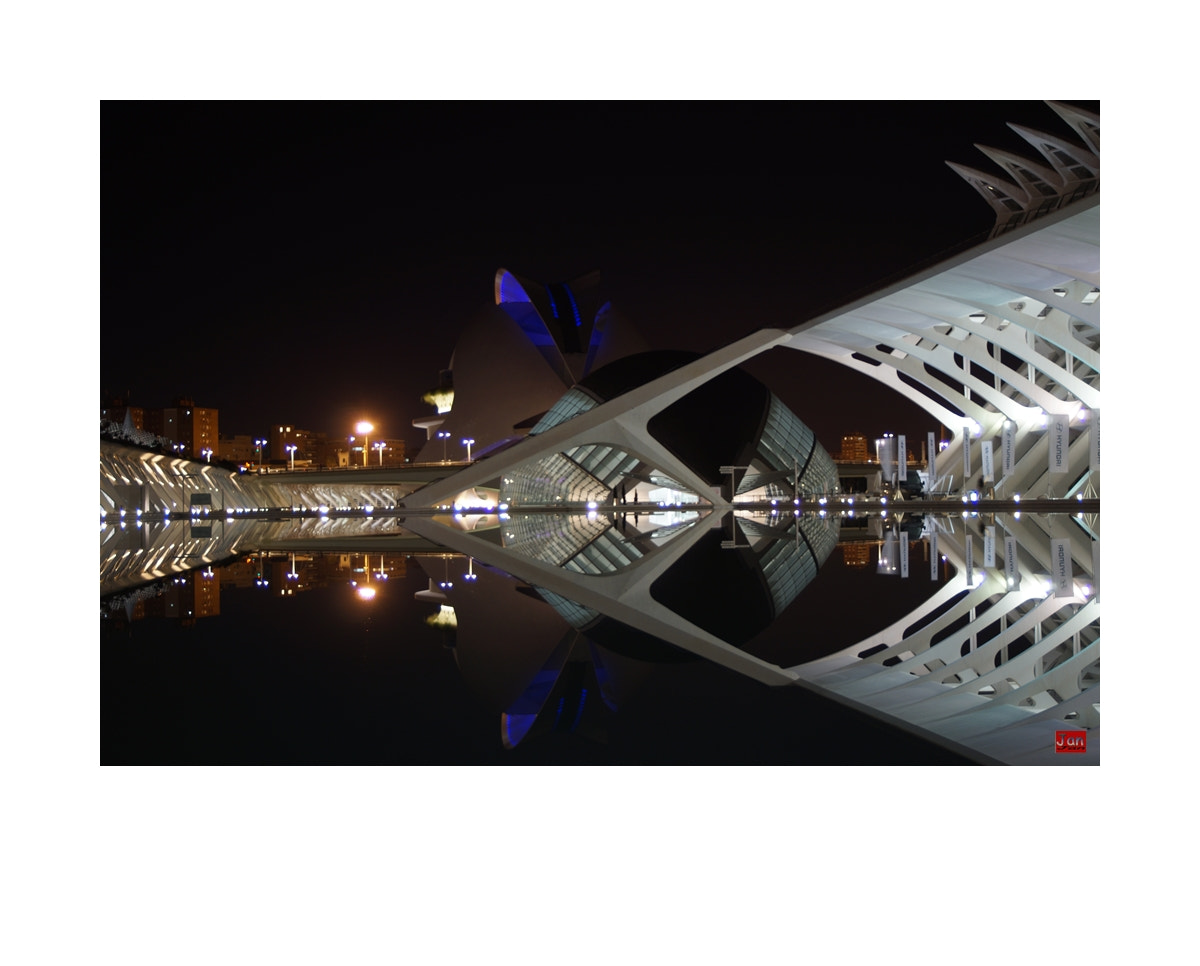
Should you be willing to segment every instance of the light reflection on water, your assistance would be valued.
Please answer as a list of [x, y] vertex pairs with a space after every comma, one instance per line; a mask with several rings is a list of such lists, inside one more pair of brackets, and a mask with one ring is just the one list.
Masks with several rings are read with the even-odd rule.
[[[101, 600], [105, 760], [311, 762], [541, 760], [528, 751], [573, 742], [565, 761], [643, 760], [628, 747], [661, 748], [662, 735], [680, 727], [679, 703], [719, 721], [738, 708], [745, 718], [779, 704], [770, 732], [788, 751], [773, 759], [759, 732], [723, 747], [711, 727], [697, 729], [697, 746], [668, 745], [682, 760], [807, 760], [797, 747], [822, 748], [790, 688], [767, 689], [743, 676], [735, 660], [720, 667], [630, 619], [629, 607], [613, 618], [593, 597], [583, 603], [539, 584], [537, 570], [514, 575], [484, 560], [498, 548], [536, 565], [557, 569], [588, 585], [616, 586], [613, 575], [635, 572], [691, 540], [671, 566], [654, 574], [649, 598], [753, 660], [787, 669], [854, 645], [907, 614], [960, 573], [953, 560], [938, 552], [935, 533], [950, 547], [963, 524], [953, 518], [864, 516], [837, 519], [764, 513], [722, 517], [652, 515], [634, 520], [584, 514], [511, 520], [434, 522], [476, 544], [477, 554], [452, 552], [385, 518], [355, 521], [335, 533], [330, 521], [298, 520], [240, 524], [233, 544], [251, 549], [222, 564], [198, 560], [186, 524], [162, 524], [141, 552], [165, 576], [138, 589], [123, 571], [121, 592]], [[607, 576], [585, 576], [587, 563], [611, 567]], [[657, 720], [665, 707], [676, 707], [675, 721]], [[179, 573], [169, 568], [195, 561], [200, 565]], [[625, 581], [628, 593], [645, 579]]]

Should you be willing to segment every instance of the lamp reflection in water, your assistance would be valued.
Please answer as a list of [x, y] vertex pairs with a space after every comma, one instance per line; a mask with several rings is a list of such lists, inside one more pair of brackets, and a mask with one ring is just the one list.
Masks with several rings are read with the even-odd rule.
[[[1099, 658], [1098, 536], [1071, 531], [1070, 596], [1056, 598], [1043, 563], [1046, 533], [1033, 514], [964, 519], [890, 509], [888, 520], [850, 526], [847, 538], [862, 536], [872, 545], [894, 539], [896, 555], [886, 553], [888, 581], [904, 582], [902, 547], [924, 545], [936, 566], [929, 599], [895, 624], [827, 650], [800, 650], [794, 637], [754, 640], [804, 587], [839, 539], [837, 519], [808, 514], [781, 519], [769, 507], [734, 511], [735, 519], [640, 520], [612, 511], [516, 513], [486, 529], [464, 531], [435, 517], [411, 516], [403, 527], [449, 552], [421, 557], [431, 585], [417, 597], [435, 604], [442, 627], [453, 617], [454, 656], [462, 676], [504, 719], [506, 745], [513, 746], [544, 730], [584, 732], [601, 723], [598, 700], [612, 709], [649, 664], [669, 657], [712, 660], [749, 677], [783, 683], [786, 673], [855, 700], [884, 686], [898, 698], [934, 690], [933, 698], [887, 706], [912, 717], [914, 726], [964, 742], [979, 730], [981, 753], [1013, 736], [1071, 713], [1098, 738]], [[217, 531], [185, 559], [173, 550], [189, 522], [164, 520], [142, 546], [129, 548], [118, 532], [102, 538], [101, 595], [161, 579], [161, 575], [218, 559], [281, 523], [249, 521]], [[1001, 563], [978, 566], [967, 581], [968, 539], [978, 542], [992, 525], [1015, 541], [1013, 588]], [[1001, 594], [1001, 603], [1013, 616], [1008, 629], [962, 650], [961, 643], [976, 636], [971, 611]], [[999, 707], [1022, 726], [990, 731], [984, 717], [967, 713], [931, 716], [964, 697], [993, 717]], [[385, 556], [377, 564], [364, 554], [364, 585], [351, 587], [359, 599], [372, 600], [387, 572]], [[944, 623], [964, 620], [963, 638], [934, 639], [935, 627], [924, 618], [945, 608]], [[256, 587], [270, 586], [263, 553], [257, 548], [241, 560], [258, 564]], [[946, 671], [913, 675], [905, 670], [946, 654]], [[469, 563], [456, 582], [449, 579], [449, 557]], [[303, 548], [321, 550], [323, 537], [313, 537]], [[1055, 518], [1070, 527], [1075, 527], [1074, 513]]]
[[[363, 554], [363, 571], [365, 575], [365, 583], [360, 585], [357, 581], [352, 580], [351, 584], [355, 589], [356, 596], [361, 600], [368, 601], [372, 600], [376, 597], [377, 591], [376, 587], [371, 585], [371, 570], [367, 556]], [[379, 577], [386, 579], [383, 570], [383, 557], [381, 554], [380, 561], [380, 568]]]

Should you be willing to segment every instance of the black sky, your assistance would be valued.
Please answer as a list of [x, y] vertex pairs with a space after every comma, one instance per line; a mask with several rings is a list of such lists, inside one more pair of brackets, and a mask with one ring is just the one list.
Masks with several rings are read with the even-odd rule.
[[[1069, 131], [1042, 102], [496, 102], [496, 103], [104, 102], [101, 113], [102, 284], [100, 385], [102, 398], [129, 393], [133, 405], [162, 406], [181, 395], [220, 410], [221, 434], [259, 434], [277, 420], [339, 435], [364, 416], [384, 435], [419, 441], [410, 420], [430, 411], [418, 398], [449, 362], [458, 333], [470, 317], [492, 304], [492, 277], [500, 266], [542, 281], [561, 281], [600, 268], [606, 294], [656, 347], [708, 350], [764, 326], [790, 326], [887, 276], [991, 227], [992, 211], [943, 162], [953, 160], [989, 170], [974, 142], [1032, 152], [1005, 124], [1011, 121], [1069, 137]], [[922, 433], [935, 427], [923, 413], [840, 367], [780, 350], [750, 365], [835, 450], [843, 431]]]

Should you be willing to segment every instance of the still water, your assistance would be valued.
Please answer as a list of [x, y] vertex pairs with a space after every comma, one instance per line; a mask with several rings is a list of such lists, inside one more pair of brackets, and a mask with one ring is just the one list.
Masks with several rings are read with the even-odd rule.
[[[322, 552], [320, 538], [294, 541], [298, 549], [278, 549], [279, 524], [247, 522], [242, 546], [253, 549], [105, 594], [101, 596], [101, 757], [104, 764], [846, 764], [965, 763], [965, 759], [796, 686], [771, 686], [665, 642], [630, 619], [614, 620], [595, 601], [572, 601], [482, 560], [501, 541], [535, 558], [552, 559], [554, 535], [592, 531], [563, 571], [657, 552], [690, 528], [688, 549], [655, 583], [655, 594], [698, 626], [767, 663], [789, 668], [848, 647], [903, 618], [956, 573], [951, 562], [930, 558], [929, 529], [955, 526], [954, 519], [854, 517], [833, 523], [813, 517], [780, 523], [769, 516], [716, 520], [631, 521], [594, 515], [517, 521], [511, 530], [476, 534], [479, 554], [462, 553], [463, 527], [448, 544], [397, 550], [385, 538]], [[897, 566], [899, 543], [908, 547], [903, 575]], [[165, 526], [148, 544], [167, 544]]]

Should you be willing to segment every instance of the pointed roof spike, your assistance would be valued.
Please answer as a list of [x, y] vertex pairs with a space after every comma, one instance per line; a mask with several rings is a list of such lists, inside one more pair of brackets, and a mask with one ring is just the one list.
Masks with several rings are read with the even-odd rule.
[[1008, 177], [1002, 178], [968, 166], [949, 161], [944, 162], [976, 190], [985, 199], [997, 215], [992, 237], [1099, 190], [1099, 117], [1097, 113], [1060, 102], [1046, 101], [1047, 105], [1059, 115], [1079, 138], [1082, 144], [1009, 122], [1007, 126], [1035, 148], [1050, 168], [1013, 152], [976, 143], [974, 147], [982, 153]]
[[1044, 102], [1067, 124], [1071, 127], [1093, 154], [1098, 156], [1100, 152], [1100, 115], [1084, 108], [1056, 101]]
[[947, 165], [975, 188], [979, 193], [997, 212], [1006, 216], [1011, 215], [1015, 209], [1005, 203], [1006, 198], [1014, 202], [1022, 209], [1026, 209], [1031, 197], [1018, 186], [1002, 177], [950, 161], [945, 161]]
[[1071, 173], [1068, 166], [1054, 156], [1051, 149], [1057, 149], [1073, 159], [1077, 164], [1089, 169], [1095, 177], [1100, 173], [1100, 162], [1097, 156], [1085, 148], [1059, 137], [1009, 122], [1008, 127], [1037, 149], [1066, 181], [1071, 182], [1082, 180], [1078, 175]]
[[[1056, 171], [1024, 157], [1005, 150], [978, 144], [973, 145], [1013, 178], [1032, 197], [1036, 194], [1042, 194], [1035, 189], [1035, 181], [1040, 180], [1056, 191], [1061, 191], [1065, 186], [1064, 180]], [[1033, 175], [1033, 179], [1022, 173], [1022, 169]]]

